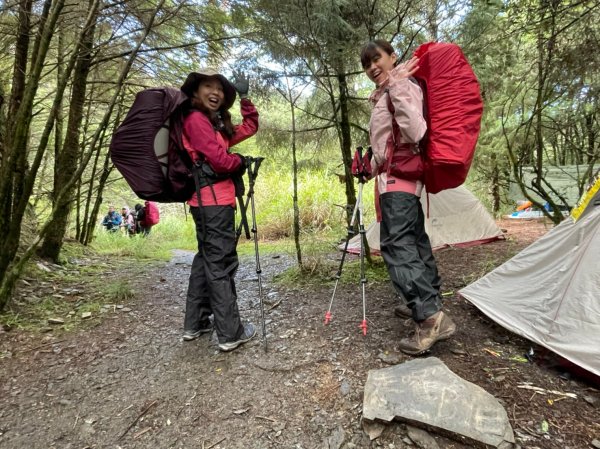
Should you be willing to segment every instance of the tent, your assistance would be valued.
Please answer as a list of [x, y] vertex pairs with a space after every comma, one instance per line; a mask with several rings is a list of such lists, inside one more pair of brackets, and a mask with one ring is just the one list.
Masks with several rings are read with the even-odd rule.
[[[502, 232], [481, 202], [464, 186], [442, 191], [436, 194], [431, 194], [427, 197], [425, 192], [422, 196], [421, 201], [426, 217], [425, 227], [434, 250], [449, 246], [470, 246], [490, 242], [504, 237]], [[379, 254], [380, 246], [379, 222], [373, 222], [366, 230], [367, 240], [372, 253]], [[348, 242], [348, 252], [356, 254], [360, 253], [360, 236], [356, 235]], [[344, 250], [345, 242], [339, 245], [339, 249]]]
[[[521, 203], [514, 212], [509, 215], [505, 215], [505, 218], [512, 219], [542, 219], [546, 217], [542, 211], [535, 208], [531, 201], [526, 201], [522, 200]], [[552, 210], [548, 202], [544, 203], [544, 207], [547, 211], [551, 212]], [[562, 213], [565, 217], [569, 215], [568, 210], [563, 210]]]
[[458, 292], [500, 325], [550, 350], [582, 368], [596, 375], [600, 375], [600, 262], [598, 258], [600, 251], [600, 179], [599, 177], [568, 218], [514, 257], [485, 276]]

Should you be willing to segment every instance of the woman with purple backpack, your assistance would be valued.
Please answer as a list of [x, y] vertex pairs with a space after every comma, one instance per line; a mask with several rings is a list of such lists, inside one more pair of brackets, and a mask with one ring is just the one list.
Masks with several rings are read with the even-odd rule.
[[[183, 125], [183, 144], [194, 162], [202, 167], [203, 176], [197, 176], [200, 199], [196, 192], [188, 202], [195, 224], [198, 243], [198, 251], [193, 260], [187, 293], [183, 340], [190, 341], [213, 329], [208, 316], [213, 315], [214, 326], [218, 339], [218, 346], [221, 351], [230, 351], [247, 342], [256, 335], [255, 327], [249, 323], [243, 326], [239, 314], [234, 277], [239, 264], [236, 249], [235, 216], [236, 201], [235, 186], [232, 177], [241, 177], [246, 168], [244, 156], [229, 152], [230, 147], [254, 135], [258, 128], [258, 112], [247, 96], [249, 84], [245, 77], [237, 75], [234, 84], [215, 70], [207, 69], [202, 71], [190, 73], [180, 89], [190, 98]], [[230, 110], [236, 98], [236, 91], [240, 96], [241, 113], [244, 121], [238, 125], [232, 125]]]

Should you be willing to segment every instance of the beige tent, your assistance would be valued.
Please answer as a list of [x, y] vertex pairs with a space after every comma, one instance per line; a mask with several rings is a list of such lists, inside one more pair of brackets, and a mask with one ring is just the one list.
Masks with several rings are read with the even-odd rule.
[[[453, 189], [445, 190], [436, 194], [429, 195], [428, 201], [426, 193], [422, 195], [421, 201], [426, 217], [425, 227], [434, 249], [450, 246], [471, 246], [499, 239], [504, 237], [502, 232], [489, 213], [478, 199], [464, 186]], [[378, 254], [380, 249], [379, 222], [374, 222], [365, 230], [371, 252]], [[356, 234], [348, 244], [348, 252], [356, 254], [360, 253], [360, 237]], [[345, 242], [340, 245], [339, 249], [344, 250]], [[427, 218], [428, 202], [429, 201], [429, 213]]]
[[595, 183], [568, 218], [520, 253], [476, 282], [462, 289], [459, 293], [500, 325], [556, 353], [579, 366], [599, 376], [600, 374], [600, 177]]

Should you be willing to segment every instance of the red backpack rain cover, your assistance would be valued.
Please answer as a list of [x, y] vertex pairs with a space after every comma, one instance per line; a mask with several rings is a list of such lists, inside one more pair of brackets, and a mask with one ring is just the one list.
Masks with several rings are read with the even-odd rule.
[[159, 211], [156, 203], [149, 201], [145, 201], [145, 213], [143, 223], [142, 225], [145, 227], [150, 227], [155, 225], [159, 223], [160, 217]]
[[113, 135], [110, 147], [110, 155], [114, 164], [137, 196], [143, 199], [160, 202], [183, 202], [190, 199], [195, 189], [193, 177], [191, 172], [192, 162], [182, 143], [182, 133], [183, 119], [181, 107], [188, 97], [179, 89], [164, 87], [143, 90], [137, 94], [134, 102], [126, 117]]
[[483, 107], [478, 80], [461, 50], [457, 45], [448, 43], [427, 43], [418, 47], [414, 53], [419, 59], [419, 69], [414, 75], [423, 90], [425, 109], [425, 116], [428, 130], [421, 143], [423, 149], [425, 168], [425, 184], [427, 192], [434, 194], [442, 190], [456, 187], [464, 183], [472, 161], [479, 133]]

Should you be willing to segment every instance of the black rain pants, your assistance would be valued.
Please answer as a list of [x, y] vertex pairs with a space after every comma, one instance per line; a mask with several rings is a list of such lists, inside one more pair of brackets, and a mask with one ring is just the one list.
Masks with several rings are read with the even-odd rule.
[[410, 193], [400, 192], [387, 192], [380, 195], [380, 202], [382, 217], [380, 228], [380, 239], [381, 253], [387, 266], [390, 278], [395, 289], [406, 301], [407, 306], [412, 310], [413, 319], [417, 322], [421, 322], [441, 310], [442, 306], [439, 290], [441, 283], [429, 238], [425, 231], [424, 216], [419, 197]]
[[214, 326], [220, 343], [239, 340], [244, 330], [240, 318], [237, 302], [237, 296], [234, 278], [239, 264], [236, 248], [235, 225], [235, 209], [230, 206], [204, 206], [189, 208], [195, 222], [198, 245], [198, 252], [193, 259], [187, 295], [184, 329], [193, 331], [210, 326], [209, 315], [214, 314]]

